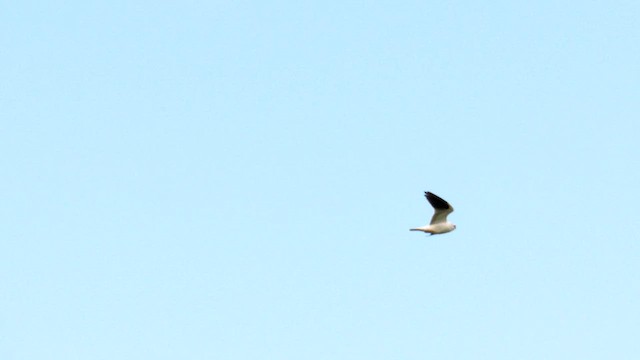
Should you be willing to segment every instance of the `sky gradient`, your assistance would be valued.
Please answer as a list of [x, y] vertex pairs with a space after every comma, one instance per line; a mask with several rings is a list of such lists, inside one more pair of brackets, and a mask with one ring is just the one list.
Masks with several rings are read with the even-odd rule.
[[[640, 201], [640, 48], [639, 3], [628, 1], [495, 1], [485, 5], [469, 1], [183, 1], [26, 1], [6, 5], [0, 15], [0, 117], [1, 185], [0, 272], [2, 276], [0, 358], [9, 360], [144, 359], [633, 359], [640, 357], [640, 225], [637, 205]], [[454, 205], [454, 233], [430, 237], [407, 230], [427, 223], [432, 212], [422, 192], [432, 191]]]

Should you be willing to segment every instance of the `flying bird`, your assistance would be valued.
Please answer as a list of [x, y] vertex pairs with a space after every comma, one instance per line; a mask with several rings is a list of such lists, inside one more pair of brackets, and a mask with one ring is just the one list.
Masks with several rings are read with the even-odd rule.
[[412, 231], [421, 231], [432, 235], [450, 232], [456, 229], [456, 225], [447, 221], [447, 216], [454, 211], [454, 208], [447, 202], [431, 192], [425, 192], [425, 196], [435, 211], [433, 216], [429, 225], [410, 229]]

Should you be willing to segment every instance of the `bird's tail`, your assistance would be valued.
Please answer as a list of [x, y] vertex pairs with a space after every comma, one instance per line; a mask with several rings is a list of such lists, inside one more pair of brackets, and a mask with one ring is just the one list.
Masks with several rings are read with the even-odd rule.
[[422, 229], [416, 228], [411, 228], [410, 231], [424, 231]]

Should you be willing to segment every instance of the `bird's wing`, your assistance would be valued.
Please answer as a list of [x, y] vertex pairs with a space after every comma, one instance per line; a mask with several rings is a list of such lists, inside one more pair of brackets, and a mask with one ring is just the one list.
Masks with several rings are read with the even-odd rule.
[[454, 211], [454, 208], [447, 202], [441, 198], [434, 194], [430, 192], [425, 192], [425, 196], [435, 211], [430, 223], [431, 225], [446, 222], [447, 215]]

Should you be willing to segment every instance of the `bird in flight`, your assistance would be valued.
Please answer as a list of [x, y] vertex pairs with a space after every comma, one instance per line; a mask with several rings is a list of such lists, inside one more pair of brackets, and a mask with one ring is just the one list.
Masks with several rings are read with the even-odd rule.
[[412, 231], [421, 231], [432, 235], [450, 232], [456, 229], [456, 225], [447, 221], [447, 216], [454, 211], [454, 208], [447, 202], [431, 192], [425, 192], [425, 196], [435, 211], [433, 216], [429, 225], [410, 229]]

